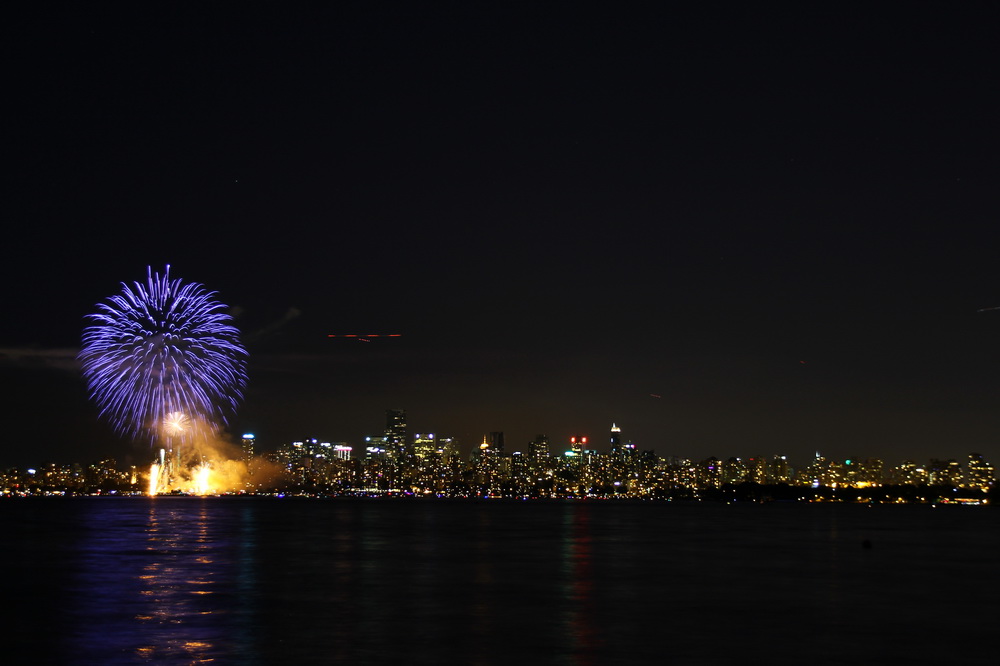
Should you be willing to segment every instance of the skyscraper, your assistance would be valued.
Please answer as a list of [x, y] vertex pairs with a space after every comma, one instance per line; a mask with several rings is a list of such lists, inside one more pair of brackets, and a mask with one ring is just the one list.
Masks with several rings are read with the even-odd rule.
[[995, 470], [992, 464], [988, 463], [980, 453], [969, 453], [966, 467], [965, 486], [969, 488], [976, 488], [985, 491], [993, 487], [995, 483]]
[[407, 431], [406, 414], [405, 410], [397, 409], [390, 409], [386, 411], [386, 427], [385, 431], [386, 447], [392, 455], [401, 458], [407, 453]]
[[585, 447], [588, 441], [587, 436], [572, 436], [570, 439], [570, 448], [566, 453], [569, 463], [573, 466], [580, 468], [586, 464], [586, 451]]
[[496, 455], [501, 456], [504, 454], [504, 433], [501, 431], [489, 432], [489, 447]]
[[437, 451], [437, 442], [433, 433], [424, 434], [418, 433], [414, 437], [413, 447], [415, 455], [423, 460], [429, 460]]
[[532, 441], [528, 443], [528, 455], [530, 459], [535, 461], [549, 457], [549, 445], [548, 436], [539, 433]]
[[501, 480], [506, 462], [503, 456], [504, 438], [502, 432], [496, 431], [484, 436], [478, 451], [474, 451], [472, 458], [476, 481], [482, 492], [490, 494], [500, 492]]
[[504, 437], [503, 432], [495, 431], [483, 436], [483, 441], [479, 446], [478, 450], [473, 451], [473, 459], [480, 461], [489, 459], [494, 460], [498, 460], [503, 457], [504, 449]]
[[255, 447], [255, 434], [248, 433], [243, 434], [241, 442], [242, 458], [244, 462], [247, 462], [253, 458]]

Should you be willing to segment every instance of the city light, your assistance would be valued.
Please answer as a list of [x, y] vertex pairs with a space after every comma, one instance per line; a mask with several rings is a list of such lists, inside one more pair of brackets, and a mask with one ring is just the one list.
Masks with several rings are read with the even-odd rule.
[[[792, 467], [787, 455], [694, 459], [658, 455], [633, 443], [620, 444], [621, 427], [613, 425], [610, 452], [583, 448], [588, 436], [577, 435], [567, 438], [572, 447], [555, 456], [549, 453], [548, 438], [541, 435], [528, 442], [527, 451], [505, 451], [503, 432], [490, 432], [470, 454], [463, 455], [455, 438], [433, 433], [406, 434], [403, 410], [390, 410], [383, 434], [366, 436], [358, 458], [353, 445], [314, 437], [289, 441], [262, 455], [254, 451], [257, 436], [247, 432], [227, 456], [200, 447], [198, 455], [178, 458], [175, 450], [162, 447], [147, 469], [117, 470], [112, 461], [87, 470], [76, 464], [7, 472], [0, 480], [1, 494], [105, 492], [146, 495], [207, 495], [239, 493], [496, 498], [719, 500], [764, 502], [774, 500], [886, 503], [917, 502], [963, 506], [986, 506], [995, 490], [995, 468], [978, 453], [968, 454], [966, 461], [933, 459], [923, 466], [907, 459], [892, 467], [878, 459], [853, 457], [838, 460], [818, 454], [798, 469]], [[162, 424], [175, 434], [198, 425], [182, 415], [172, 414]]]

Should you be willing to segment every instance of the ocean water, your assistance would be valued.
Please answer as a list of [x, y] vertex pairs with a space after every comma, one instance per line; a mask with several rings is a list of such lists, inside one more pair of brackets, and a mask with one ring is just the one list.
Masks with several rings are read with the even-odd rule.
[[562, 501], [204, 498], [68, 498], [0, 500], [2, 588], [7, 619], [2, 625], [4, 663], [75, 664], [680, 664], [835, 664], [997, 662], [996, 602], [1000, 596], [1000, 513], [992, 508], [826, 504], [735, 504]]

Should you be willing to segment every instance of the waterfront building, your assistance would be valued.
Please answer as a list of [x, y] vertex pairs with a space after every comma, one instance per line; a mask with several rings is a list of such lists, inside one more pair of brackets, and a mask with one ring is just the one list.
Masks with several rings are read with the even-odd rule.
[[891, 470], [890, 475], [891, 482], [896, 485], [927, 485], [929, 478], [926, 468], [911, 460], [905, 460]]
[[766, 482], [770, 484], [789, 483], [793, 480], [793, 473], [788, 463], [787, 456], [783, 455], [776, 455], [771, 458], [766, 478]]
[[759, 484], [763, 484], [767, 483], [768, 475], [768, 460], [763, 456], [756, 456], [748, 459], [745, 463], [746, 477], [746, 481]]
[[730, 457], [721, 464], [720, 478], [721, 484], [738, 484], [747, 481], [747, 468], [744, 462], [740, 458], [734, 457]]
[[965, 487], [977, 489], [985, 491], [993, 488], [995, 484], [995, 470], [993, 465], [987, 462], [981, 454], [977, 453], [970, 453], [967, 458], [965, 477]]
[[697, 486], [701, 488], [718, 488], [721, 484], [720, 480], [721, 476], [721, 469], [720, 460], [713, 456], [698, 462], [696, 470]]
[[929, 461], [927, 466], [928, 472], [928, 482], [932, 485], [950, 485], [958, 488], [962, 482], [962, 472], [960, 463], [956, 460], [952, 459], [944, 460], [934, 458]]

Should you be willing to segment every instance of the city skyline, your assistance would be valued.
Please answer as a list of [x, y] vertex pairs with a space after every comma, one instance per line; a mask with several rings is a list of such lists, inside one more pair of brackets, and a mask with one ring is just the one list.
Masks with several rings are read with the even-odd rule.
[[533, 7], [341, 3], [336, 7], [288, 10], [29, 8], [12, 19], [8, 157], [5, 316], [0, 322], [0, 374], [5, 432], [0, 458], [13, 465], [43, 459], [148, 458], [151, 448], [114, 435], [89, 403], [77, 360], [85, 318], [111, 293], [164, 267], [219, 294], [248, 351], [246, 391], [227, 436], [250, 431], [275, 444], [312, 434], [354, 442], [380, 428], [381, 411], [395, 405], [408, 411], [413, 432], [439, 429], [472, 446], [484, 433], [504, 431], [509, 450], [544, 432], [554, 441], [620, 424], [639, 447], [690, 457], [779, 451], [800, 460], [819, 450], [833, 457], [957, 457], [973, 450], [1000, 461], [1000, 293], [994, 71], [998, 54], [989, 14], [976, 7], [844, 8], [840, 6], [635, 9], [556, 4]]
[[311, 439], [283, 444], [270, 453], [255, 454], [255, 435], [244, 433], [239, 453], [233, 460], [202, 461], [199, 474], [161, 477], [159, 465], [122, 467], [112, 460], [68, 464], [48, 463], [29, 468], [0, 468], [0, 497], [103, 495], [146, 496], [183, 495], [245, 495], [283, 497], [287, 494], [316, 497], [415, 497], [452, 498], [708, 500], [732, 502], [814, 501], [986, 505], [995, 501], [996, 467], [979, 453], [969, 453], [964, 460], [932, 459], [923, 464], [908, 459], [891, 466], [876, 458], [830, 460], [818, 454], [805, 468], [794, 468], [786, 456], [714, 457], [696, 461], [642, 451], [617, 439], [618, 428], [613, 426], [611, 452], [598, 452], [586, 436], [571, 437], [569, 450], [553, 452], [546, 437], [538, 435], [525, 451], [504, 452], [503, 433], [489, 433], [470, 457], [462, 457], [451, 438], [416, 433], [410, 438], [401, 438], [399, 410], [389, 410], [385, 435], [366, 438], [364, 450], [354, 451], [351, 446]]
[[[878, 464], [880, 477], [888, 483], [905, 468], [933, 486], [936, 465], [958, 470], [962, 460], [987, 460], [980, 452], [940, 452], [928, 458], [910, 455], [894, 460], [885, 460], [858, 450], [848, 457], [829, 456], [818, 450], [809, 457], [794, 458], [781, 452], [759, 451], [753, 453], [725, 451], [699, 458], [643, 446], [622, 435], [623, 429], [614, 421], [603, 437], [576, 432], [561, 442], [540, 432], [522, 445], [506, 446], [504, 431], [483, 432], [481, 439], [470, 443], [451, 436], [447, 431], [428, 429], [417, 432], [408, 429], [406, 409], [386, 409], [384, 429], [364, 436], [358, 441], [344, 440], [310, 433], [303, 437], [277, 442], [262, 441], [255, 433], [244, 433], [232, 441], [226, 440], [220, 451], [228, 451], [216, 460], [246, 461], [254, 457], [274, 461], [299, 449], [308, 458], [319, 450], [322, 458], [363, 461], [370, 461], [384, 455], [420, 457], [434, 451], [476, 465], [485, 451], [499, 459], [568, 459], [586, 454], [611, 459], [621, 456], [644, 457], [661, 465], [703, 465], [713, 460], [720, 464], [754, 465], [764, 461], [769, 467], [778, 461], [788, 469], [789, 480], [809, 468], [857, 464]], [[143, 469], [150, 460], [143, 460], [140, 454], [137, 458], [127, 455], [124, 465], [109, 455], [119, 469]], [[21, 468], [51, 465], [81, 465], [82, 460], [35, 460], [30, 464], [21, 464]], [[0, 463], [0, 468], [13, 469], [19, 467]], [[153, 449], [151, 460], [158, 460]]]

